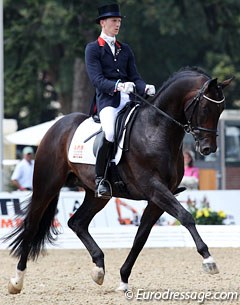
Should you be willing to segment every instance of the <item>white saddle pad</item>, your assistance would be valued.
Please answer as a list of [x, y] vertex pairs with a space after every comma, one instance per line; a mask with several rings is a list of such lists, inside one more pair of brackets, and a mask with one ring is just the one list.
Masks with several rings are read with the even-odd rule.
[[[96, 135], [92, 137], [91, 136], [99, 131], [101, 127], [100, 123], [95, 123], [91, 117], [82, 122], [76, 130], [71, 142], [68, 154], [69, 161], [75, 163], [80, 163], [96, 165], [96, 158], [93, 152], [93, 146]], [[114, 161], [117, 166], [121, 158], [122, 154], [123, 147], [126, 129], [126, 126], [132, 113], [138, 105], [131, 110], [126, 120], [122, 138], [119, 143], [116, 155]], [[90, 136], [91, 138], [87, 140]]]

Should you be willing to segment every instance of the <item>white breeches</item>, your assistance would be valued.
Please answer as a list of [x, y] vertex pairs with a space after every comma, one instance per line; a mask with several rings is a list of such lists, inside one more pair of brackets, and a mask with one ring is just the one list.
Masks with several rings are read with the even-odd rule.
[[126, 103], [130, 101], [129, 96], [130, 95], [121, 92], [121, 98], [119, 106], [116, 108], [109, 106], [102, 109], [99, 114], [100, 119], [102, 128], [105, 133], [105, 138], [110, 142], [114, 142], [114, 133], [115, 121], [118, 113], [126, 104]]

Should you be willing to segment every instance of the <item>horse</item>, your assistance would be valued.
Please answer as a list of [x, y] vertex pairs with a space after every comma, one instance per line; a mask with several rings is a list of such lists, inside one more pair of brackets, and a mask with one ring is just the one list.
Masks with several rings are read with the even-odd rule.
[[[225, 100], [223, 89], [230, 83], [231, 78], [218, 83], [217, 78], [212, 78], [205, 72], [198, 68], [186, 67], [173, 74], [163, 84], [154, 97], [147, 99], [139, 97], [139, 110], [131, 127], [129, 147], [123, 153], [117, 168], [119, 174], [127, 188], [127, 192], [122, 194], [118, 187], [112, 186], [113, 196], [138, 200], [147, 200], [147, 205], [144, 211], [131, 249], [125, 261], [120, 269], [120, 284], [117, 290], [125, 292], [128, 288], [128, 280], [135, 261], [143, 248], [153, 226], [165, 211], [178, 220], [190, 233], [195, 243], [197, 251], [203, 258], [202, 264], [204, 271], [210, 274], [219, 273], [218, 268], [206, 245], [197, 231], [193, 217], [179, 202], [174, 194], [178, 192], [178, 186], [182, 179], [184, 171], [183, 160], [183, 140], [185, 132], [190, 132], [194, 137], [197, 151], [204, 156], [216, 152], [217, 146], [216, 138], [218, 120], [225, 106]], [[83, 243], [90, 254], [94, 265], [92, 272], [92, 279], [99, 285], [103, 284], [105, 272], [104, 254], [89, 232], [88, 227], [94, 216], [105, 207], [109, 199], [96, 198], [94, 194], [95, 184], [95, 166], [87, 164], [78, 164], [70, 162], [68, 158], [68, 150], [74, 133], [77, 128], [89, 115], [81, 113], [71, 113], [58, 120], [48, 131], [43, 138], [36, 152], [33, 182], [33, 191], [26, 209], [22, 224], [4, 239], [11, 240], [10, 246], [10, 253], [19, 259], [15, 276], [11, 278], [8, 287], [9, 293], [16, 294], [22, 290], [28, 259], [37, 260], [39, 254], [44, 251], [46, 242], [54, 242], [57, 232], [53, 225], [60, 191], [63, 185], [70, 182], [80, 186], [85, 190], [84, 201], [68, 221], [68, 225]]]

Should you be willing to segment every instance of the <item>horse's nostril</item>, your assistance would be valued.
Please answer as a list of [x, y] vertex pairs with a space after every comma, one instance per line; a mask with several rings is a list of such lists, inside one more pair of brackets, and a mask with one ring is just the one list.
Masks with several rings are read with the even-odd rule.
[[212, 152], [211, 151], [210, 147], [206, 147], [202, 150], [202, 154], [204, 155], [208, 155]]

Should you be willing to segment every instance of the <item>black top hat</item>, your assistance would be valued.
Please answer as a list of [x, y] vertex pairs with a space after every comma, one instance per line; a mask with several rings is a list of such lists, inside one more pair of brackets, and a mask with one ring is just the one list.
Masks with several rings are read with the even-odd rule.
[[120, 12], [119, 5], [117, 4], [108, 4], [110, 5], [105, 5], [98, 8], [99, 15], [96, 19], [96, 23], [100, 24], [100, 20], [112, 17], [116, 17], [123, 18], [123, 17]]

